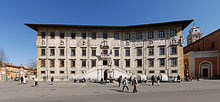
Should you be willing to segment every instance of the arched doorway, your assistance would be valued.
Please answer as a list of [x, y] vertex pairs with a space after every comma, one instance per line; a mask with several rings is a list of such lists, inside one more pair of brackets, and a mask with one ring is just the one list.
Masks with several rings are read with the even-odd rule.
[[201, 77], [203, 78], [207, 78], [212, 77], [212, 63], [208, 61], [203, 61], [205, 62], [201, 62], [200, 65], [200, 71], [199, 69]]
[[108, 70], [105, 70], [104, 73], [104, 80], [107, 80], [108, 76]]

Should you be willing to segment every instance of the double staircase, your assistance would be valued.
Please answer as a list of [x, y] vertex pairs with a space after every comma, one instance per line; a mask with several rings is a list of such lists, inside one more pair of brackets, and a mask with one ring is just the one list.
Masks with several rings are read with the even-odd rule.
[[88, 69], [85, 73], [81, 74], [78, 74], [73, 77], [75, 79], [82, 79], [82, 78], [95, 80], [99, 81], [103, 78], [104, 80], [104, 77], [110, 78], [114, 78], [113, 79], [120, 77], [119, 76], [125, 77], [129, 77], [133, 74], [129, 73], [126, 73], [126, 71], [118, 67], [114, 66], [97, 66], [95, 67], [94, 67], [90, 69]]

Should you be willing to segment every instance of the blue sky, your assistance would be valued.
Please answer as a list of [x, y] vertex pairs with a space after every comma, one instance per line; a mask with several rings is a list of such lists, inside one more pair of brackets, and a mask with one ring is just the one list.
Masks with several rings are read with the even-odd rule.
[[[24, 23], [39, 23], [62, 24], [74, 24], [81, 25], [79, 24], [100, 25], [125, 25], [144, 24], [162, 22], [169, 21], [190, 19], [194, 19], [197, 26], [201, 27], [201, 32], [202, 30], [204, 36], [220, 28], [220, 5], [220, 0], [0, 0], [0, 47], [5, 50], [9, 58], [9, 62], [18, 65], [22, 64], [25, 65], [29, 62], [30, 59], [36, 59], [36, 32], [29, 28], [24, 25]], [[185, 38], [187, 37], [188, 31], [192, 26], [192, 24], [185, 29], [183, 33]]]

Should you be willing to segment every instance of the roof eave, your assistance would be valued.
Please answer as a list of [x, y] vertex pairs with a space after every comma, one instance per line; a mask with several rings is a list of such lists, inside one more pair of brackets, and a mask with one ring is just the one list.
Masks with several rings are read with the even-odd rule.
[[175, 21], [166, 22], [158, 23], [145, 24], [137, 25], [121, 26], [110, 26], [94, 25], [72, 25], [56, 24], [33, 24], [25, 23], [25, 25], [31, 28], [36, 31], [38, 31], [38, 28], [41, 27], [57, 27], [72, 28], [92, 28], [107, 29], [126, 29], [139, 28], [148, 27], [157, 26], [161, 25], [159, 26], [171, 25], [178, 24], [182, 25], [182, 30], [184, 30], [190, 23], [194, 21], [193, 19], [189, 20]]

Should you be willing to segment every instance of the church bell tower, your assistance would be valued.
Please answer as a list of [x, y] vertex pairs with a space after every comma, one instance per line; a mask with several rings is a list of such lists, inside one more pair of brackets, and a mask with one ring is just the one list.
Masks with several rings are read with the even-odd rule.
[[194, 23], [193, 26], [189, 31], [189, 35], [187, 37], [187, 45], [188, 45], [200, 39], [201, 39], [202, 35], [202, 32], [200, 32], [200, 27], [196, 27]]

